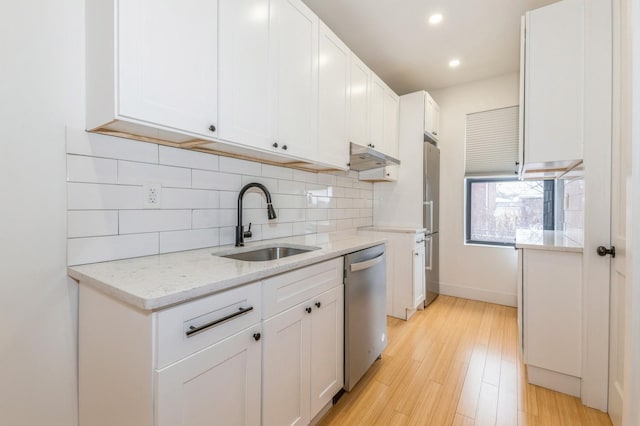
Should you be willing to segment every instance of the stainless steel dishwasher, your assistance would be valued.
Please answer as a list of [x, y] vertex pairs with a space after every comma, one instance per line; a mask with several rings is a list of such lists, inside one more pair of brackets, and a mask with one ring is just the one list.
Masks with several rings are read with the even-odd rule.
[[386, 319], [386, 267], [385, 244], [345, 255], [345, 382], [344, 389], [350, 391], [375, 361], [382, 353], [387, 344]]

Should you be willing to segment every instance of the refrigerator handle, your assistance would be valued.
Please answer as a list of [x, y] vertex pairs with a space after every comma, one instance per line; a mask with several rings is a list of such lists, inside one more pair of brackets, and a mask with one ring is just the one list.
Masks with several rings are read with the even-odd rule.
[[426, 233], [429, 234], [434, 232], [433, 227], [433, 214], [434, 204], [433, 200], [429, 200], [431, 201], [425, 201], [424, 204], [429, 206], [429, 219], [430, 221], [429, 226], [426, 230]]
[[433, 240], [432, 236], [427, 236], [428, 244], [427, 241], [428, 247], [428, 265], [426, 265], [425, 269], [429, 271], [433, 270], [432, 269], [433, 253]]

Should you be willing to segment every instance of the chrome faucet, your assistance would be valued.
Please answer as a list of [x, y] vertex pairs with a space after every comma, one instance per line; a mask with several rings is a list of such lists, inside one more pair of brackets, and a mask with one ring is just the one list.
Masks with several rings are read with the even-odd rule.
[[252, 236], [251, 229], [251, 223], [250, 223], [247, 231], [245, 231], [242, 222], [242, 203], [243, 197], [246, 191], [251, 188], [254, 187], [261, 189], [264, 193], [266, 198], [268, 219], [271, 220], [277, 217], [271, 201], [271, 195], [266, 187], [259, 183], [254, 182], [246, 185], [241, 189], [238, 198], [238, 206], [237, 217], [238, 217], [236, 229], [236, 237], [235, 246], [238, 247], [244, 246], [244, 237], [249, 238]]

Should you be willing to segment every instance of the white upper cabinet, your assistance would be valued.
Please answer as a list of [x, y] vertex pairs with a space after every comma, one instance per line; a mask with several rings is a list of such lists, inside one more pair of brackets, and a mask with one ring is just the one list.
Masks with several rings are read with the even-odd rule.
[[220, 107], [218, 137], [223, 140], [241, 143], [269, 151], [275, 141], [277, 126], [275, 111], [276, 89], [276, 69], [270, 64], [269, 39], [269, 0], [219, 0], [219, 103]]
[[[88, 32], [87, 36], [88, 102], [87, 120], [89, 129], [109, 124], [114, 131], [140, 133], [144, 136], [161, 138], [163, 129], [170, 132], [178, 129], [183, 133], [198, 136], [213, 137], [216, 132], [218, 113], [217, 107], [218, 31], [218, 1], [200, 0], [171, 0], [160, 2], [148, 0], [132, 0], [124, 2], [98, 1], [87, 1]], [[155, 130], [135, 132], [138, 126], [149, 126]]]
[[369, 100], [370, 117], [369, 121], [370, 133], [370, 141], [371, 147], [380, 151], [384, 150], [384, 130], [385, 108], [385, 98], [386, 86], [382, 80], [372, 73]]
[[277, 139], [278, 149], [296, 157], [312, 159], [315, 155], [317, 143], [318, 99], [318, 17], [299, 0], [271, 0], [271, 15], [274, 58], [277, 68], [277, 118], [278, 126]]
[[427, 137], [436, 143], [438, 141], [440, 114], [440, 108], [430, 95], [426, 92], [425, 99], [425, 111], [424, 126], [425, 124], [424, 132]]
[[317, 157], [320, 162], [346, 170], [349, 160], [349, 90], [350, 52], [348, 48], [324, 23], [320, 22], [319, 29], [319, 82], [318, 105], [318, 136]]
[[365, 146], [370, 144], [369, 133], [369, 104], [370, 82], [371, 72], [368, 67], [353, 54], [351, 54], [350, 61], [350, 135], [350, 142]]
[[536, 167], [565, 167], [583, 158], [584, 112], [584, 0], [565, 0], [527, 13], [525, 19], [524, 134], [524, 157], [525, 167], [532, 164]]
[[[382, 151], [395, 158], [399, 158], [399, 131], [398, 127], [399, 115], [399, 98], [393, 91], [388, 88], [386, 88], [384, 99], [383, 139]], [[397, 170], [396, 166], [393, 167]]]

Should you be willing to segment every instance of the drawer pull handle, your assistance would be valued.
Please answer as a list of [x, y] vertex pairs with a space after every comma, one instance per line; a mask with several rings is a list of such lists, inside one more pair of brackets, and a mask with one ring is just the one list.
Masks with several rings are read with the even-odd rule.
[[208, 329], [219, 325], [239, 316], [246, 314], [254, 309], [252, 305], [246, 308], [240, 307], [238, 311], [198, 327], [191, 325], [185, 333], [187, 338], [204, 331]]

